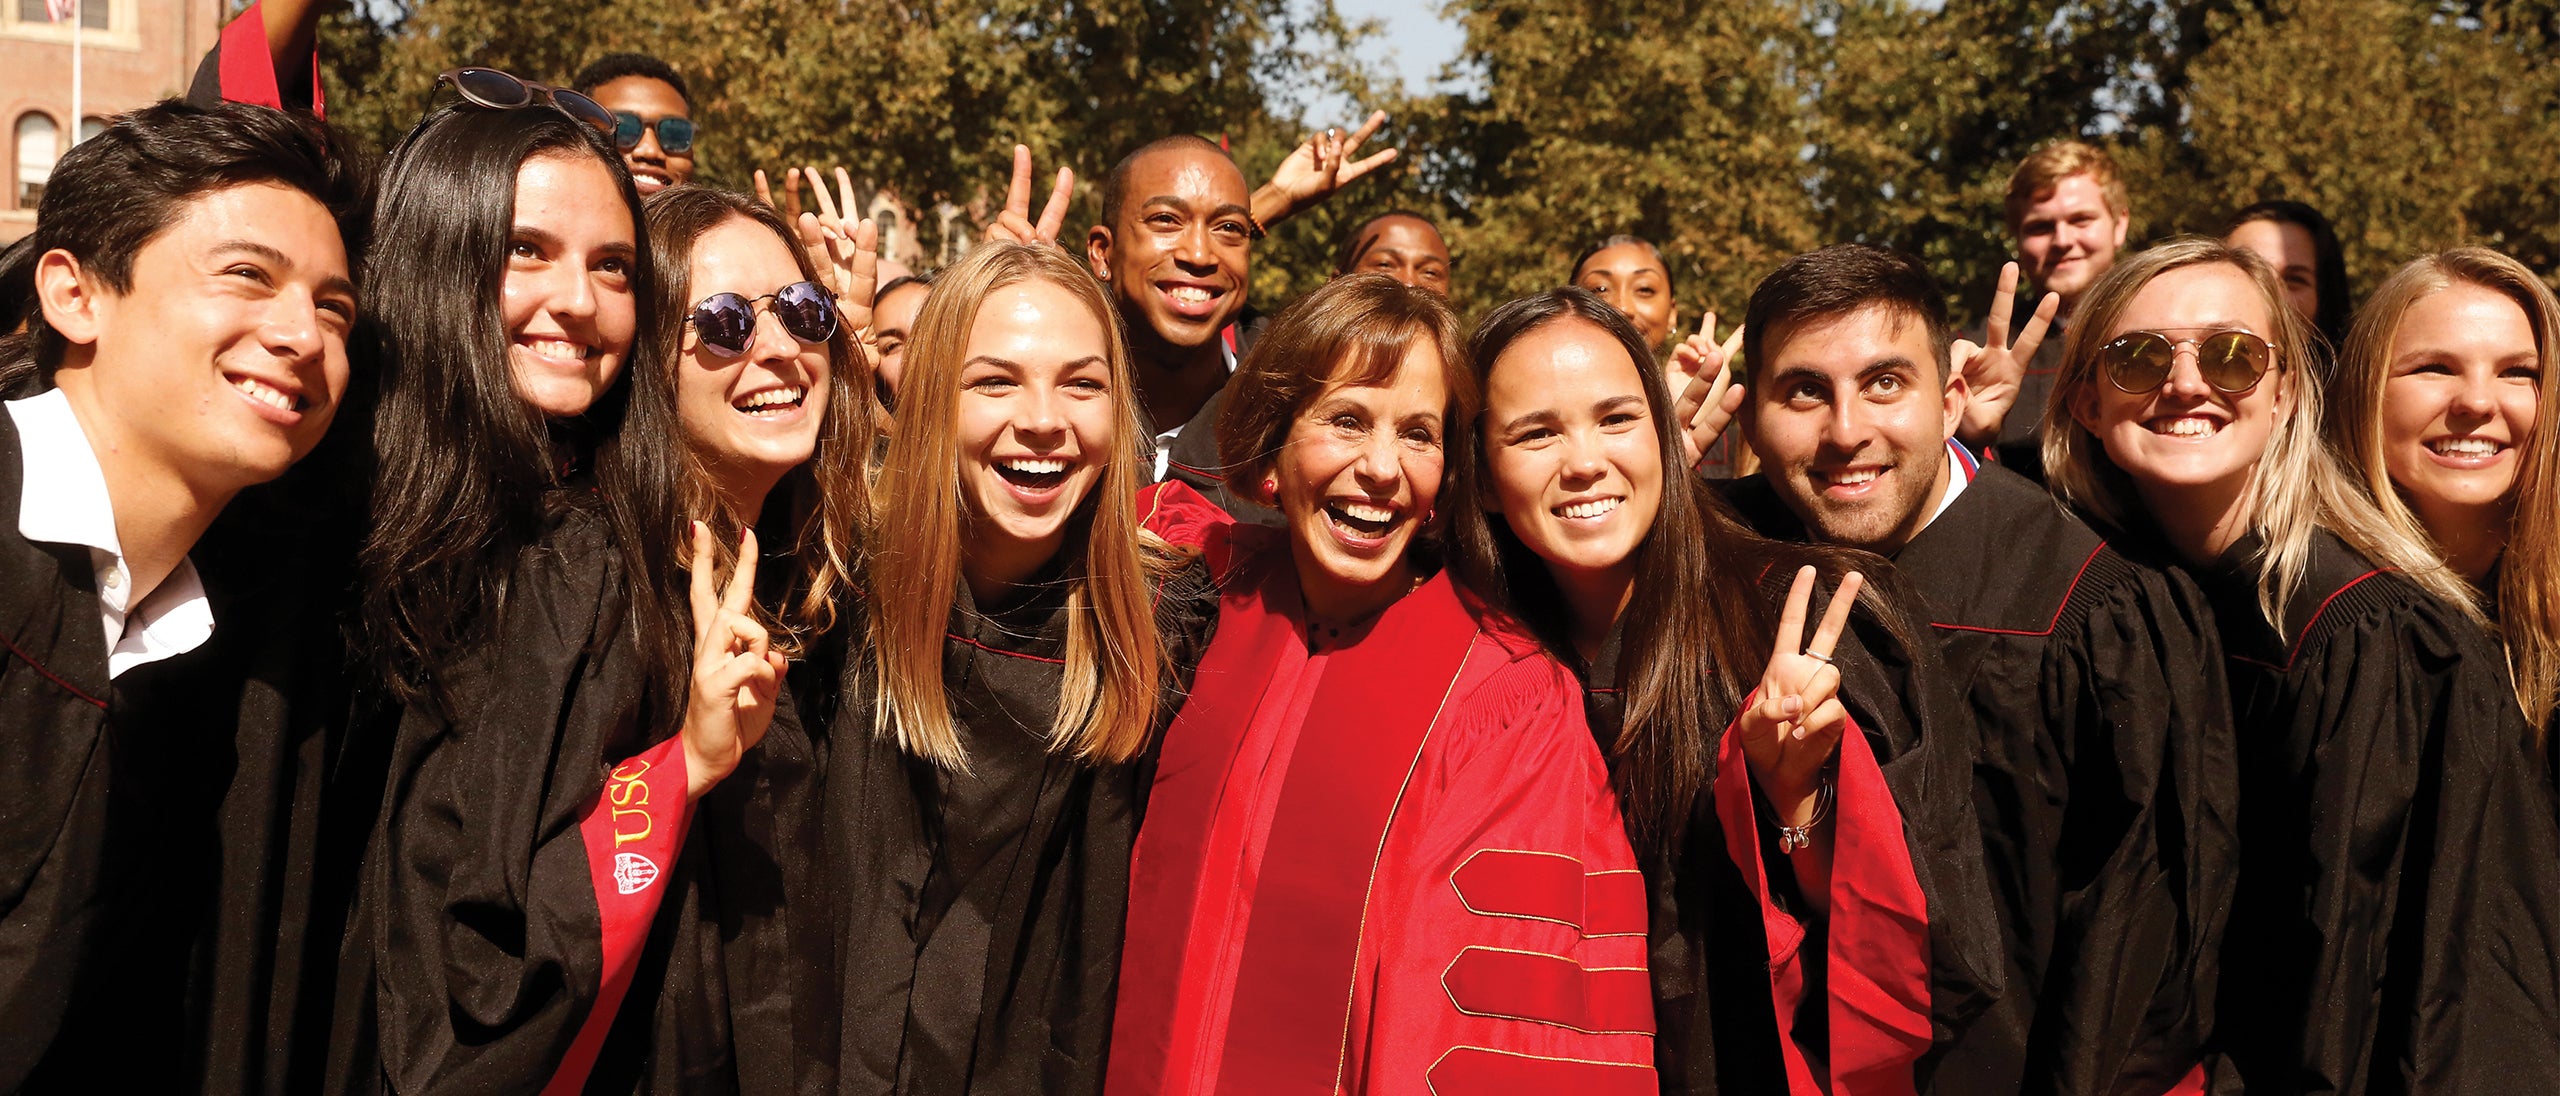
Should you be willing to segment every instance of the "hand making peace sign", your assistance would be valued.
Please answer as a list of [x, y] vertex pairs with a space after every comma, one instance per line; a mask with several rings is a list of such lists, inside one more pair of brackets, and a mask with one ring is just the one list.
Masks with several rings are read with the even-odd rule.
[[1738, 324], [1722, 343], [1715, 341], [1716, 313], [1705, 312], [1699, 330], [1676, 346], [1664, 379], [1674, 398], [1674, 417], [1683, 432], [1682, 447], [1690, 467], [1695, 468], [1738, 412], [1745, 392], [1732, 375], [1731, 363], [1741, 350], [1744, 328]]
[[[775, 206], [765, 174], [760, 168], [754, 175], [756, 195], [761, 202], [780, 211], [793, 223], [801, 243], [812, 259], [826, 264], [825, 285], [836, 297], [843, 326], [857, 332], [869, 327], [878, 266], [878, 226], [870, 219], [847, 220], [859, 210], [849, 172], [840, 166], [834, 169], [838, 192], [831, 196], [815, 166], [787, 169], [786, 206]], [[819, 209], [815, 212], [802, 212], [798, 198], [799, 182], [805, 175]]]
[[1266, 228], [1289, 216], [1305, 211], [1342, 187], [1393, 161], [1399, 154], [1396, 148], [1388, 148], [1361, 159], [1352, 159], [1388, 120], [1385, 110], [1373, 111], [1361, 126], [1347, 136], [1334, 127], [1305, 139], [1283, 160], [1261, 192], [1254, 203], [1255, 212]]
[[2020, 275], [2017, 263], [2005, 263], [1985, 323], [1986, 346], [1959, 339], [1952, 345], [1950, 368], [1964, 377], [1970, 390], [1969, 401], [1957, 432], [1958, 440], [1977, 451], [1997, 440], [2003, 423], [2018, 398], [2027, 363], [2034, 358], [2062, 301], [2057, 293], [2047, 292], [2013, 343], [2009, 327]]
[[1737, 721], [1752, 778], [1785, 825], [1803, 826], [1814, 809], [1822, 770], [1836, 752], [1848, 719], [1837, 694], [1840, 676], [1830, 659], [1864, 581], [1860, 572], [1848, 572], [1836, 590], [1809, 643], [1801, 639], [1815, 582], [1816, 568], [1807, 565], [1797, 572], [1781, 615], [1771, 657], [1755, 700]]
[[1016, 144], [1006, 204], [996, 220], [983, 227], [982, 234], [986, 240], [1031, 244], [1054, 244], [1063, 226], [1072, 197], [1074, 173], [1062, 166], [1036, 223], [1029, 216], [1033, 177], [1033, 157], [1027, 146]]
[[692, 522], [694, 544], [690, 596], [694, 625], [694, 651], [690, 695], [681, 732], [690, 796], [697, 799], [736, 769], [745, 752], [758, 744], [770, 725], [787, 660], [770, 649], [767, 630], [750, 615], [758, 551], [752, 529], [744, 532], [736, 566], [725, 588], [714, 595], [712, 536], [704, 522]]

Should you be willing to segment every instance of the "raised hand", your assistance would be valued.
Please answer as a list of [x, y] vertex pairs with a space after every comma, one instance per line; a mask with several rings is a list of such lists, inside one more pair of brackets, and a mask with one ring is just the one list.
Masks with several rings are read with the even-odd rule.
[[2016, 262], [2005, 263], [1987, 316], [1984, 345], [1960, 339], [1951, 346], [1950, 369], [1965, 378], [1971, 395], [1958, 430], [1958, 440], [1977, 451], [1997, 440], [2004, 421], [2018, 399], [2027, 363], [2034, 358], [2062, 302], [2057, 293], [2046, 293], [2025, 325], [2012, 340], [2010, 325], [2020, 272]]
[[1682, 433], [1682, 445], [1688, 464], [1694, 469], [1740, 409], [1745, 392], [1733, 379], [1730, 365], [1742, 346], [1744, 328], [1738, 324], [1722, 343], [1715, 341], [1716, 313], [1705, 312], [1699, 330], [1676, 346], [1665, 372], [1666, 385], [1675, 396], [1674, 416]]
[[1060, 167], [1049, 196], [1036, 222], [1030, 219], [1030, 205], [1033, 182], [1033, 160], [1028, 146], [1016, 144], [1006, 205], [995, 221], [983, 227], [982, 234], [985, 239], [1026, 244], [1054, 244], [1063, 226], [1072, 196], [1074, 174], [1069, 168]]
[[756, 198], [762, 203], [781, 212], [787, 222], [796, 222], [802, 210], [799, 199], [800, 178], [798, 169], [786, 169], [783, 203], [777, 204], [769, 185], [766, 173], [763, 169], [756, 169], [753, 174], [753, 188]]
[[1386, 148], [1365, 158], [1355, 159], [1362, 145], [1372, 138], [1388, 119], [1385, 111], [1375, 111], [1347, 137], [1337, 128], [1330, 128], [1305, 140], [1278, 166], [1269, 182], [1254, 195], [1254, 212], [1265, 228], [1318, 203], [1342, 187], [1393, 161], [1399, 154], [1396, 148]]
[[1809, 643], [1802, 640], [1816, 569], [1808, 565], [1798, 571], [1781, 614], [1772, 655], [1754, 702], [1736, 721], [1752, 778], [1786, 826], [1803, 826], [1814, 812], [1821, 772], [1837, 750], [1848, 717], [1837, 695], [1839, 674], [1830, 659], [1864, 581], [1855, 571], [1843, 577]]
[[816, 213], [799, 213], [794, 222], [804, 248], [830, 267], [827, 286], [835, 295], [844, 326], [858, 331], [870, 327], [873, 298], [878, 280], [878, 226], [869, 219], [851, 219], [858, 209], [849, 172], [841, 167], [834, 169], [839, 195], [830, 195], [816, 167], [798, 169], [808, 180], [818, 206]]
[[692, 523], [694, 543], [690, 595], [694, 624], [693, 670], [685, 720], [680, 732], [687, 765], [689, 794], [697, 799], [734, 771], [746, 751], [758, 745], [770, 725], [787, 661], [770, 648], [767, 630], [750, 615], [758, 551], [752, 529], [743, 534], [736, 566], [724, 589], [714, 594], [712, 536], [702, 521]]

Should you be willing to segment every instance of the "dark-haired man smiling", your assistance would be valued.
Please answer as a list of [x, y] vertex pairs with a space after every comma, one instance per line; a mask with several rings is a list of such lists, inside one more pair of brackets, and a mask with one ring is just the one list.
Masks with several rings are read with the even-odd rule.
[[1917, 259], [1876, 248], [1843, 244], [1796, 257], [1756, 287], [1745, 320], [1746, 398], [1737, 424], [1764, 462], [1762, 474], [1734, 482], [1733, 500], [1764, 534], [1860, 547], [1893, 558], [1899, 575], [1926, 599], [1938, 652], [1975, 711], [1981, 740], [1973, 788], [2007, 953], [2006, 994], [1987, 1015], [1920, 1063], [1937, 1092], [2162, 1092], [2192, 1079], [2209, 1025], [2217, 951], [2233, 885], [2234, 739], [2218, 641], [2201, 592], [2187, 576], [2131, 561], [2024, 477], [1976, 458], [1955, 439], [1970, 394], [1951, 352], [1943, 292]]
[[229, 622], [188, 555], [236, 493], [278, 477], [322, 440], [347, 386], [355, 296], [344, 226], [360, 215], [356, 174], [336, 143], [312, 124], [263, 107], [170, 103], [135, 111], [66, 154], [51, 179], [24, 259], [33, 300], [5, 302], [29, 315], [27, 332], [0, 345], [0, 495], [0, 752], [11, 760], [0, 772], [0, 1089], [235, 1090], [279, 1084], [297, 1013], [327, 1005], [300, 997], [302, 965], [336, 943], [307, 927], [311, 801], [276, 801], [298, 778], [231, 737], [191, 656]]

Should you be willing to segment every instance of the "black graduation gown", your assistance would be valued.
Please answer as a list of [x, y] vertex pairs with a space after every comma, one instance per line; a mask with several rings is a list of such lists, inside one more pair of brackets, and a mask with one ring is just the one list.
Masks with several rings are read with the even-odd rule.
[[371, 812], [360, 796], [323, 797], [343, 748], [341, 651], [329, 612], [345, 569], [330, 565], [330, 540], [308, 537], [307, 516], [263, 506], [255, 492], [236, 501], [192, 554], [213, 605], [216, 631], [199, 649], [108, 678], [92, 568], [87, 549], [31, 544], [16, 534], [21, 462], [14, 423], [0, 422], [0, 698], [0, 751], [12, 759], [0, 781], [0, 1090], [279, 1092], [310, 1085], [325, 1047], [330, 970], [354, 855]]
[[[602, 968], [601, 917], [579, 824], [582, 812], [600, 796], [609, 766], [671, 736], [675, 720], [655, 694], [627, 605], [631, 591], [606, 518], [587, 491], [563, 488], [549, 496], [554, 511], [543, 534], [520, 553], [491, 637], [440, 673], [451, 707], [412, 703], [398, 713], [387, 789], [365, 864], [342, 961], [331, 1069], [334, 1084], [352, 1090], [534, 1092], [551, 1079], [597, 998]], [[589, 1084], [600, 1091], [636, 1084], [641, 1061], [615, 1052], [647, 1037], [651, 971], [663, 968], [667, 933], [655, 933]]]
[[2560, 1091], [2560, 836], [2542, 753], [2513, 696], [2499, 648], [2485, 631], [2398, 574], [2376, 569], [2333, 534], [2317, 532], [2304, 582], [2285, 607], [2283, 631], [2270, 628], [2256, 606], [2255, 542], [2242, 542], [2204, 580], [2222, 628], [2239, 715], [2243, 851], [2214, 1041], [2229, 1057], [2215, 1066], [2216, 1092], [2513, 1093]]
[[[1951, 1047], [1937, 1078], [1940, 1090], [2158, 1094], [2201, 1061], [2232, 880], [2237, 789], [2229, 704], [2212, 615], [2201, 591], [2182, 574], [2129, 560], [2035, 485], [1999, 466], [1985, 464], [1960, 496], [1896, 555], [1897, 571], [1924, 600], [1949, 680], [1963, 689], [1981, 740], [1972, 775], [1984, 855], [2003, 929], [2008, 994]], [[1804, 529], [1756, 477], [1737, 493], [1742, 508], [1771, 535], [1801, 539]]]
[[[1920, 666], [1870, 615], [1859, 612], [1833, 652], [1841, 677], [1840, 698], [1866, 736], [1902, 815], [1911, 861], [1926, 900], [1930, 965], [1927, 975], [1934, 1048], [1914, 1069], [1924, 1085], [1945, 1045], [2001, 993], [1997, 928], [1979, 858], [1964, 766], [1973, 750], [1972, 728], [1933, 666]], [[1670, 860], [1640, 847], [1651, 913], [1649, 966], [1656, 996], [1656, 1064], [1664, 1093], [1784, 1093], [1788, 1085], [1769, 974], [1770, 958], [1759, 903], [1727, 850], [1725, 831], [1709, 795], [1703, 798]], [[1623, 698], [1617, 684], [1623, 659], [1620, 627], [1585, 673], [1585, 716], [1605, 752], [1623, 727]], [[1821, 946], [1808, 943], [1798, 953], [1814, 959], [1796, 1027], [1799, 1034], [1822, 1031]], [[1772, 572], [1764, 592], [1781, 602], [1793, 574]], [[1775, 867], [1787, 860], [1764, 831], [1762, 861]], [[1773, 871], [1772, 888], [1791, 896], [1793, 883]], [[1739, 670], [1756, 677], [1762, 666]]]
[[[1128, 863], [1151, 774], [1153, 752], [1131, 764], [1091, 765], [1051, 751], [1047, 734], [1060, 692], [1068, 618], [1063, 587], [1047, 586], [1018, 605], [981, 613], [964, 587], [954, 606], [944, 652], [946, 690], [971, 767], [957, 774], [914, 758], [875, 734], [872, 662], [862, 648], [845, 654], [832, 708], [819, 735], [768, 735], [750, 782], [707, 799], [703, 825], [714, 865], [702, 916], [719, 925], [718, 975], [670, 980], [702, 982], [673, 1012], [722, 1011], [735, 1056], [721, 1064], [717, 1048], [695, 1045], [676, 1068], [665, 1039], [658, 1046], [660, 1090], [888, 1094], [1098, 1092], [1103, 1075], [1128, 887]], [[1174, 575], [1159, 594], [1159, 617], [1177, 674], [1158, 720], [1160, 729], [1208, 639], [1217, 600], [1197, 562]], [[858, 638], [858, 618], [839, 629]]]

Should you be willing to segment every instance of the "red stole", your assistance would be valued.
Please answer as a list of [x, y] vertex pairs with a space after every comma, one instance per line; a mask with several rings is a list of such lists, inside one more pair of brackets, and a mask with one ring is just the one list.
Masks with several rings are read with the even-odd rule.
[[[1913, 1063], [1932, 1046], [1926, 900], [1911, 862], [1903, 820], [1864, 732], [1852, 718], [1843, 730], [1838, 756], [1830, 916], [1825, 928], [1830, 1077], [1818, 1080], [1794, 1035], [1795, 1017], [1805, 991], [1804, 926], [1772, 903], [1761, 853], [1760, 831], [1737, 719], [1723, 736], [1713, 797], [1731, 859], [1742, 871], [1761, 906], [1781, 1048], [1794, 1096], [1907, 1096], [1914, 1091]], [[1757, 703], [1757, 691], [1744, 704]]]
[[1294, 702], [1282, 682], [1303, 670], [1313, 694], [1261, 778], [1282, 782], [1232, 973], [1232, 994], [1214, 1091], [1331, 1094], [1345, 1084], [1352, 1002], [1372, 884], [1383, 842], [1479, 628], [1444, 573], [1390, 607], [1355, 645], [1309, 655], [1297, 585], [1284, 543], [1247, 548], [1248, 531], [1238, 530], [1238, 565], [1222, 598], [1219, 630], [1196, 675], [1193, 693], [1168, 733], [1132, 868], [1132, 896], [1107, 1091], [1114, 1094], [1193, 1091], [1191, 1077], [1168, 1077], [1218, 1011], [1184, 1008], [1181, 994], [1186, 978], [1219, 978], [1223, 972], [1185, 969], [1192, 931], [1219, 932], [1225, 926], [1192, 924], [1204, 881], [1233, 879], [1228, 849], [1213, 861], [1210, 838], [1223, 801], [1252, 791], [1230, 785], [1239, 753], [1256, 722]]

